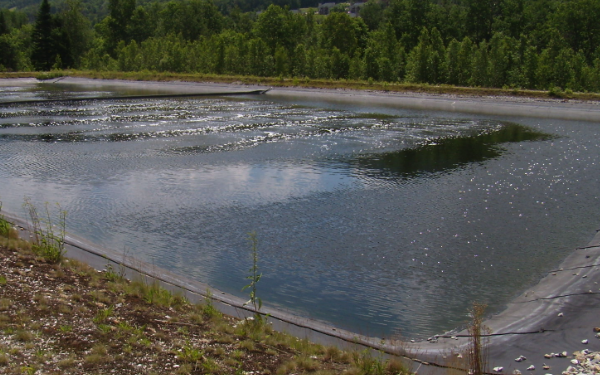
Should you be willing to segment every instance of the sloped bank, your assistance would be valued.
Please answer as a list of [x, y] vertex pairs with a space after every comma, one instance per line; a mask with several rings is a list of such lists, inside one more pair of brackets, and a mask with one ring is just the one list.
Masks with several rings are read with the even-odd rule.
[[[503, 312], [488, 319], [484, 323], [491, 331], [489, 338], [489, 367], [502, 367], [501, 373], [512, 373], [515, 369], [524, 372], [531, 366], [541, 369], [546, 364], [551, 362], [553, 367], [566, 369], [574, 357], [574, 352], [583, 350], [600, 351], [600, 340], [593, 331], [594, 327], [600, 326], [600, 233], [596, 234], [587, 246], [576, 248], [572, 254], [566, 258], [558, 269], [552, 271], [536, 285], [511, 302]], [[465, 368], [464, 358], [458, 358], [457, 354], [464, 353], [469, 342], [469, 336], [466, 330], [436, 336], [426, 342], [412, 343], [366, 336], [336, 328], [323, 322], [300, 317], [288, 312], [263, 306], [261, 313], [269, 316], [274, 328], [314, 342], [346, 348], [366, 347], [390, 354], [399, 355], [414, 361], [414, 369], [423, 366], [432, 366], [441, 370], [447, 367], [456, 368]], [[240, 298], [224, 293], [205, 284], [176, 274], [139, 260], [90, 243], [76, 236], [67, 235], [65, 248], [67, 256], [87, 263], [97, 269], [103, 269], [110, 265], [115, 269], [122, 268], [130, 279], [143, 276], [159, 281], [162, 286], [174, 291], [180, 291], [189, 299], [196, 302], [204, 299], [209, 291], [218, 309], [226, 314], [243, 318], [253, 315], [253, 310]], [[17, 216], [2, 212], [8, 220], [24, 228], [30, 227], [27, 221]], [[566, 352], [568, 356], [547, 358], [545, 354]], [[525, 361], [514, 361], [521, 356], [527, 357]]]

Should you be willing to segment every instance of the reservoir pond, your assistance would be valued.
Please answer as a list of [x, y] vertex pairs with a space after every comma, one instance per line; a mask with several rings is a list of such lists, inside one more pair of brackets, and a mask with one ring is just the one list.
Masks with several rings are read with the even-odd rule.
[[[248, 232], [257, 233], [259, 268], [263, 276], [256, 288], [264, 304], [366, 335], [421, 339], [460, 327], [468, 320], [468, 310], [474, 301], [488, 304], [488, 313], [500, 312], [516, 295], [537, 282], [579, 246], [586, 245], [600, 224], [600, 140], [598, 123], [411, 110], [397, 107], [283, 98], [271, 94], [254, 96], [68, 101], [0, 105], [0, 199], [4, 210], [26, 217], [22, 205], [26, 197], [37, 205], [58, 202], [67, 212], [67, 231], [95, 243], [242, 297], [252, 260]], [[141, 92], [47, 84], [0, 87], [0, 101], [116, 96]]]

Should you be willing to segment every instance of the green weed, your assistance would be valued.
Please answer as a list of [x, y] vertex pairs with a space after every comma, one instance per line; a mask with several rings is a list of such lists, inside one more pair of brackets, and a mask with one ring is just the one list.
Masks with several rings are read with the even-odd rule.
[[480, 375], [488, 373], [487, 370], [488, 365], [487, 361], [488, 359], [487, 342], [484, 335], [489, 333], [489, 329], [483, 323], [484, 313], [487, 306], [484, 304], [474, 303], [470, 313], [472, 319], [468, 327], [468, 331], [470, 339], [468, 350], [469, 371], [474, 375]]
[[105, 279], [109, 281], [114, 282], [119, 281], [123, 279], [123, 276], [115, 271], [111, 264], [107, 264], [104, 275]]
[[253, 321], [255, 324], [259, 324], [263, 323], [264, 318], [259, 312], [262, 307], [262, 300], [257, 295], [257, 284], [263, 275], [259, 273], [258, 262], [258, 240], [255, 232], [251, 232], [247, 235], [251, 246], [252, 266], [249, 270], [250, 275], [245, 278], [251, 281], [250, 283], [242, 288], [242, 291], [249, 289], [249, 300], [244, 305], [251, 304], [255, 312]]
[[109, 308], [99, 310], [96, 315], [93, 319], [94, 324], [99, 324], [103, 323], [112, 315], [113, 311], [113, 306], [107, 307]]
[[67, 333], [72, 331], [72, 326], [68, 325], [61, 325], [59, 328], [60, 331], [64, 333]]
[[222, 316], [221, 315], [220, 311], [214, 306], [212, 292], [207, 287], [206, 294], [204, 299], [204, 303], [202, 306], [202, 313], [205, 317], [210, 319], [218, 317]]
[[208, 358], [202, 363], [202, 367], [205, 373], [211, 374], [212, 373], [216, 373], [219, 371], [220, 367], [216, 361], [211, 358]]

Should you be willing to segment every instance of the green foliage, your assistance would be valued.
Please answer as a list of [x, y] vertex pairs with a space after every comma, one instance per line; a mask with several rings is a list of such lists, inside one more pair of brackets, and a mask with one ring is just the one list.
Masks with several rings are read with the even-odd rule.
[[253, 28], [253, 34], [255, 35], [266, 43], [271, 53], [273, 53], [278, 45], [291, 50], [296, 43], [297, 37], [304, 34], [304, 26], [294, 14], [276, 5], [270, 5], [266, 10], [260, 14]]
[[376, 30], [382, 22], [384, 16], [383, 12], [384, 8], [380, 2], [374, 0], [370, 0], [360, 9], [359, 14], [367, 26], [369, 30]]
[[[99, 71], [164, 72], [270, 77], [289, 78], [370, 80], [374, 82], [405, 82], [505, 88], [549, 89], [553, 87], [575, 91], [599, 91], [597, 60], [600, 56], [600, 2], [596, 0], [505, 0], [498, 2], [487, 0], [472, 0], [445, 2], [426, 0], [392, 0], [388, 3], [371, 0], [360, 9], [360, 17], [352, 18], [344, 12], [333, 12], [328, 16], [314, 15], [314, 10], [295, 14], [284, 6], [315, 6], [319, 3], [312, 0], [282, 0], [272, 4], [257, 0], [236, 2], [235, 7], [223, 0], [142, 0], [109, 0], [107, 15], [97, 0], [55, 0], [59, 12], [51, 14], [49, 0], [44, 0], [38, 10], [35, 25], [27, 24], [27, 14], [14, 10], [0, 9], [0, 71], [39, 70], [81, 68]], [[13, 0], [0, 0], [0, 5], [20, 6]], [[260, 14], [244, 11], [264, 9]]]
[[43, 257], [48, 261], [52, 263], [57, 263], [63, 260], [66, 231], [66, 211], [62, 210], [59, 204], [56, 204], [58, 212], [57, 213], [56, 225], [54, 225], [48, 202], [44, 205], [45, 209], [43, 213], [44, 216], [40, 216], [35, 206], [29, 198], [25, 198], [24, 207], [28, 213], [30, 218], [32, 227], [31, 231], [33, 235], [32, 248], [34, 252]]
[[90, 21], [81, 14], [82, 9], [79, 0], [66, 0], [65, 8], [61, 13], [52, 15], [48, 0], [43, 0], [36, 18], [36, 22], [31, 35], [31, 63], [36, 70], [47, 71], [54, 69], [70, 68], [79, 65], [81, 57], [87, 50], [91, 41]]
[[62, 31], [61, 35], [68, 48], [63, 54], [69, 63], [64, 67], [79, 67], [83, 56], [90, 46], [92, 41], [93, 36], [90, 21], [83, 14], [83, 8], [81, 0], [66, 0], [65, 4], [65, 8], [58, 16], [62, 23]]

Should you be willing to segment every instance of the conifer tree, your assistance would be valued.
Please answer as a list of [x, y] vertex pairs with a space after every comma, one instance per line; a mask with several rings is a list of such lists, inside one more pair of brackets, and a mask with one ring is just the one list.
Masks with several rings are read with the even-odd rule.
[[35, 25], [32, 36], [32, 51], [31, 60], [36, 70], [50, 70], [55, 62], [55, 56], [53, 39], [52, 35], [53, 23], [52, 16], [50, 12], [50, 5], [48, 0], [43, 0], [37, 16]]
[[0, 35], [4, 35], [4, 34], [8, 33], [8, 27], [4, 14], [4, 13], [0, 8]]

